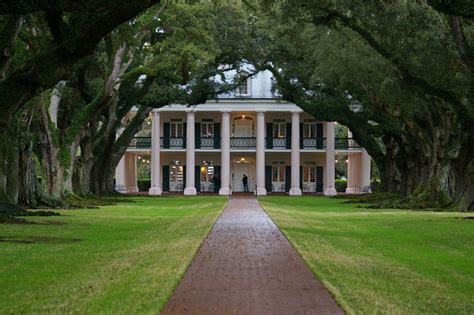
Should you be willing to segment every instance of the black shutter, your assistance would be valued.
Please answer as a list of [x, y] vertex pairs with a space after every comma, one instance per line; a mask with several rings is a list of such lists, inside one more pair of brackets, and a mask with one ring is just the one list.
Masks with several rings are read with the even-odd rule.
[[273, 123], [267, 123], [266, 134], [266, 148], [269, 149], [273, 149]]
[[265, 166], [265, 187], [267, 191], [268, 192], [272, 192], [272, 166]]
[[317, 123], [316, 126], [316, 148], [319, 149], [323, 149], [323, 142], [324, 144], [323, 137], [323, 123]]
[[221, 131], [221, 124], [219, 123], [214, 123], [214, 148], [216, 149], [220, 149], [220, 145]]
[[299, 127], [300, 143], [300, 149], [303, 149], [303, 143], [304, 145], [303, 136], [304, 124], [302, 123], [301, 122]]
[[187, 123], [183, 123], [183, 148], [186, 148], [187, 134]]
[[316, 192], [323, 192], [323, 166], [317, 166], [316, 169]]
[[195, 168], [195, 187], [198, 193], [199, 192], [201, 191], [201, 183], [200, 170], [200, 166], [196, 165]]
[[299, 186], [301, 187], [299, 187], [302, 191], [303, 183], [303, 166], [300, 166], [300, 181]]
[[163, 125], [164, 130], [163, 131], [163, 148], [170, 148], [170, 123], [166, 122]]
[[186, 187], [186, 165], [184, 165], [183, 168], [183, 192]]
[[287, 123], [286, 126], [286, 149], [290, 149], [291, 147], [291, 129], [292, 131], [291, 123]]
[[201, 148], [201, 123], [195, 123], [195, 148], [197, 149]]
[[162, 170], [162, 178], [163, 180], [162, 185], [163, 191], [168, 192], [170, 189], [169, 181], [170, 179], [170, 170], [168, 165], [163, 165]]
[[288, 193], [291, 187], [291, 166], [285, 166], [285, 191]]

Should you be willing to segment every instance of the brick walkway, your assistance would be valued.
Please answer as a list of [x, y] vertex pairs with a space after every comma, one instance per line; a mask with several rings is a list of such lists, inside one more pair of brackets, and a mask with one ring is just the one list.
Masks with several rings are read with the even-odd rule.
[[267, 215], [263, 211], [253, 196], [240, 196], [231, 198], [226, 208], [221, 215], [186, 273], [162, 312], [162, 314], [344, 314], [334, 300], [305, 264], [302, 259]]

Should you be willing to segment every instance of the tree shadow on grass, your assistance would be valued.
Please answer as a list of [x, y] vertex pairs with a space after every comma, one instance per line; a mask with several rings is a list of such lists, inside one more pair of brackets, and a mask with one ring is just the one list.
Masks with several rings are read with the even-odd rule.
[[0, 243], [7, 243], [30, 244], [46, 244], [50, 243], [55, 244], [62, 244], [77, 243], [83, 241], [82, 239], [73, 238], [71, 239], [55, 237], [4, 237], [0, 236]]

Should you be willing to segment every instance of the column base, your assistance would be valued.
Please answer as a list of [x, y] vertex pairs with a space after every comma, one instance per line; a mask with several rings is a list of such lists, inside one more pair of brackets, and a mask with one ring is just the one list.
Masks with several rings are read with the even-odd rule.
[[301, 196], [302, 194], [302, 192], [300, 188], [290, 188], [289, 193], [290, 196]]
[[347, 188], [345, 192], [347, 193], [345, 194], [361, 194], [360, 189], [354, 188]]
[[326, 188], [324, 191], [324, 195], [329, 196], [335, 196], [337, 195], [337, 191], [333, 188]]
[[230, 188], [220, 188], [219, 193], [219, 195], [228, 196], [232, 195], [232, 192]]
[[118, 193], [124, 194], [128, 193], [128, 189], [127, 186], [123, 185], [117, 185], [116, 184], [115, 189]]
[[186, 189], [185, 187], [184, 194], [185, 195], [197, 195], [197, 191], [195, 187], [187, 187]]
[[262, 196], [267, 195], [267, 192], [265, 188], [257, 188], [255, 194], [258, 196]]
[[162, 195], [162, 189], [158, 187], [153, 187], [149, 189], [149, 195]]
[[138, 193], [139, 192], [139, 188], [137, 187], [131, 187], [129, 190], [130, 193]]

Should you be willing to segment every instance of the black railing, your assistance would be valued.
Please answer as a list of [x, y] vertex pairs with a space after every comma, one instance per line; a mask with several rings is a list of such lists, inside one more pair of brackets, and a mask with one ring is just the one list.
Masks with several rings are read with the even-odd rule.
[[326, 138], [303, 138], [302, 141], [301, 149], [321, 150], [325, 148], [326, 146]]
[[356, 143], [354, 139], [350, 138], [335, 138], [335, 149], [338, 150], [344, 150], [359, 149], [362, 147]]
[[254, 137], [231, 137], [230, 140], [230, 146], [231, 148], [248, 149], [252, 149], [256, 148], [256, 138]]
[[211, 136], [208, 136], [204, 137], [200, 137], [200, 139], [199, 148], [210, 149], [216, 149], [220, 148], [220, 138], [218, 137]]
[[[256, 149], [256, 137], [231, 137], [230, 142], [231, 148], [238, 149]], [[303, 138], [302, 141], [301, 149], [316, 150], [321, 150], [326, 148], [326, 138]], [[163, 148], [180, 149], [185, 148], [185, 142], [183, 137], [171, 137], [167, 139], [160, 137], [160, 147]], [[360, 149], [361, 147], [353, 138], [335, 138], [335, 150], [349, 150]], [[151, 148], [151, 137], [134, 137], [131, 141], [129, 145], [130, 148], [143, 149]], [[212, 137], [201, 137], [201, 141], [200, 148], [216, 149], [220, 149], [220, 138]], [[273, 145], [273, 149], [277, 149], [286, 148], [286, 139], [281, 139], [273, 138], [271, 140]]]
[[286, 144], [286, 138], [273, 138], [272, 140], [273, 144], [273, 148], [276, 149], [285, 149], [287, 145]]
[[128, 147], [140, 149], [145, 148], [151, 148], [151, 137], [134, 137], [130, 143]]

